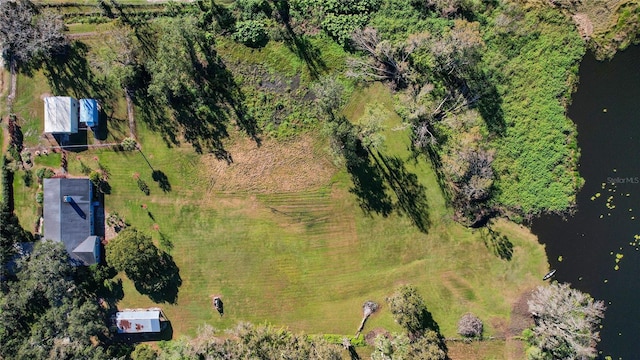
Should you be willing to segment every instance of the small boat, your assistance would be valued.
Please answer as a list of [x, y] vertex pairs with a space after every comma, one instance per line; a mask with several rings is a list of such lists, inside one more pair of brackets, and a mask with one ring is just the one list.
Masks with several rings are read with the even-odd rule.
[[551, 278], [555, 275], [556, 271], [556, 269], [554, 269], [552, 270], [546, 274], [543, 278], [543, 280], [547, 280]]

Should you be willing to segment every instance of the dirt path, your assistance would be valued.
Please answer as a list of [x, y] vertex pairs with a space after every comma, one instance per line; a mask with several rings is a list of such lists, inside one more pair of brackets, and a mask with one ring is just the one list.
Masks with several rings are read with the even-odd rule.
[[17, 85], [17, 67], [16, 62], [12, 59], [10, 63], [10, 90], [9, 94], [7, 98], [7, 111], [9, 114], [12, 113], [12, 109], [14, 98], [15, 100]]
[[125, 89], [124, 92], [127, 105], [128, 122], [129, 122], [130, 137], [137, 140], [136, 131], [136, 126], [134, 116], [134, 112], [133, 101], [131, 96], [131, 92], [129, 89]]
[[27, 147], [23, 148], [26, 150], [33, 151], [37, 151], [37, 150], [41, 151], [45, 149], [50, 150], [58, 149], [63, 150], [77, 148], [85, 148], [90, 149], [95, 148], [116, 147], [121, 145], [118, 143], [101, 143], [103, 144], [83, 145], [76, 145], [54, 146], [45, 146]]
[[70, 40], [76, 40], [89, 38], [93, 37], [100, 36], [111, 33], [110, 31], [104, 31], [102, 32], [94, 31], [92, 32], [87, 32], [79, 33], [67, 34]]

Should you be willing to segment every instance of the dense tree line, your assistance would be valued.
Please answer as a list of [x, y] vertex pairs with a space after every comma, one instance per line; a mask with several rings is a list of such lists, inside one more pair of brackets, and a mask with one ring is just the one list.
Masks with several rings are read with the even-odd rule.
[[[340, 347], [327, 343], [324, 339], [307, 336], [303, 334], [295, 334], [285, 329], [281, 329], [270, 326], [256, 326], [246, 323], [241, 323], [224, 337], [216, 336], [213, 328], [206, 326], [200, 330], [198, 336], [193, 339], [183, 339], [161, 344], [161, 351], [157, 354], [149, 354], [150, 350], [145, 351], [145, 359], [156, 357], [160, 360], [167, 360], [183, 358], [192, 359], [280, 359], [284, 358], [293, 359], [337, 360], [342, 359]], [[142, 356], [137, 358], [143, 360]]]
[[46, 242], [36, 242], [31, 253], [17, 261], [17, 279], [9, 284], [8, 290], [2, 293], [0, 300], [0, 357], [15, 359], [97, 359], [108, 358], [107, 353], [102, 345], [108, 338], [105, 309], [99, 306], [95, 294], [91, 292], [78, 280], [76, 270], [70, 263], [69, 257], [62, 243]]

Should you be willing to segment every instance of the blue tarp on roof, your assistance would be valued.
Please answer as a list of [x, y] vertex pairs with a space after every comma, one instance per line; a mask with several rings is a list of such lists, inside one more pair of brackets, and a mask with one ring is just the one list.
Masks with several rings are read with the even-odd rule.
[[80, 122], [85, 124], [89, 127], [93, 127], [98, 125], [98, 105], [97, 100], [93, 99], [80, 99]]

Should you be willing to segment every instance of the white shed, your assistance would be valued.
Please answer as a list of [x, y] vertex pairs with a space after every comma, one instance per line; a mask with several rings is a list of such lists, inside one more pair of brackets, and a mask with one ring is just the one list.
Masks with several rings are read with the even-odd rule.
[[129, 309], [117, 312], [115, 315], [115, 322], [118, 333], [159, 333], [162, 329], [162, 323], [166, 321], [163, 312], [158, 308], [153, 308], [149, 309]]
[[44, 98], [45, 107], [44, 116], [44, 129], [45, 133], [58, 134], [75, 134], [78, 132], [79, 112], [79, 103], [74, 97], [67, 97], [58, 96], [54, 97], [48, 97]]

